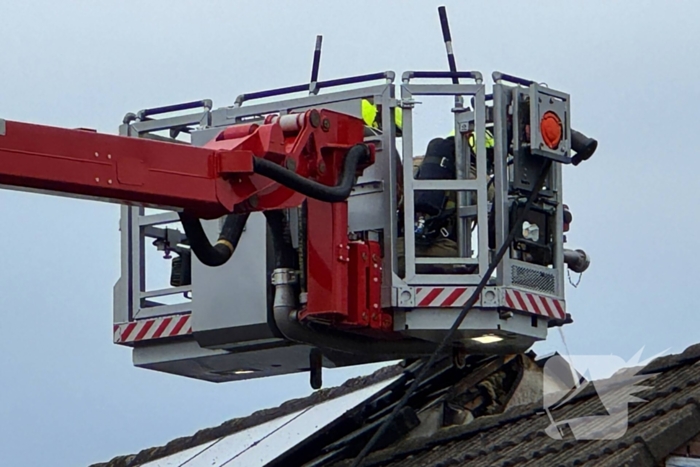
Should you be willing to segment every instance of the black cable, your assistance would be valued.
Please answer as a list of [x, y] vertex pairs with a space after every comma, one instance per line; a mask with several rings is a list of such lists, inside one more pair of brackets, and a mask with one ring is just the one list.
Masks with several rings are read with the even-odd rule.
[[401, 410], [406, 404], [442, 352], [451, 341], [455, 333], [465, 318], [467, 314], [476, 302], [480, 294], [490, 279], [492, 274], [510, 247], [527, 213], [542, 187], [551, 167], [551, 160], [547, 159], [535, 185], [518, 217], [512, 226], [509, 234], [497, 252], [476, 288], [467, 301], [450, 329], [428, 360], [421, 368], [411, 385], [388, 417], [374, 434], [354, 460], [350, 467], [361, 467], [362, 462], [377, 442], [384, 434]]

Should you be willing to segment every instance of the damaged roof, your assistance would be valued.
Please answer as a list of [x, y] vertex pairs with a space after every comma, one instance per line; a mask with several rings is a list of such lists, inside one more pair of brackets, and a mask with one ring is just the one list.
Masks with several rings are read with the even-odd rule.
[[[376, 467], [469, 465], [474, 466], [566, 466], [583, 465], [608, 466], [631, 465], [642, 467], [656, 465], [672, 451], [700, 433], [700, 343], [679, 354], [657, 359], [642, 369], [628, 370], [604, 381], [598, 381], [571, 396], [567, 403], [547, 413], [543, 409], [543, 402], [525, 398], [512, 408], [522, 386], [524, 371], [517, 371], [532, 362], [532, 355], [507, 359], [494, 357], [469, 363], [461, 370], [443, 361], [421, 386], [390, 431], [392, 435], [378, 443], [378, 450], [368, 456], [363, 465]], [[238, 432], [398, 376], [387, 388], [346, 413], [315, 434], [305, 439], [267, 465], [320, 467], [325, 466], [346, 467], [390, 411], [411, 382], [417, 363], [413, 365], [385, 367], [366, 377], [355, 378], [338, 387], [318, 391], [308, 397], [289, 401], [279, 407], [256, 412], [250, 416], [229, 421], [217, 427], [199, 431], [193, 436], [176, 439], [164, 446], [144, 450], [134, 455], [122, 456], [92, 467], [135, 467]], [[610, 432], [610, 419], [589, 425], [588, 434], [617, 438], [602, 440], [577, 440], [573, 435], [582, 433], [575, 419], [610, 413], [601, 403], [600, 393], [615, 394], [616, 399], [635, 400], [629, 398], [629, 376], [634, 373], [654, 376], [641, 384], [649, 387], [634, 394], [648, 402], [633, 402], [616, 405], [626, 410], [615, 415], [630, 419], [621, 433]], [[432, 406], [441, 423], [426, 431], [430, 424], [426, 415]], [[557, 436], [552, 420], [558, 422], [560, 440], [553, 439], [548, 433]]]
[[[329, 419], [327, 424], [309, 436], [295, 439], [295, 444], [268, 464], [281, 466], [300, 465], [313, 461], [316, 466], [326, 465], [355, 455], [387, 416], [412, 382], [422, 362], [415, 361], [382, 368], [368, 376], [351, 379], [339, 387], [320, 390], [305, 398], [289, 401], [276, 408], [259, 411], [247, 417], [232, 420], [217, 427], [199, 431], [194, 436], [179, 438], [164, 446], [147, 449], [133, 455], [119, 456], [106, 463], [95, 464], [91, 467], [136, 467], [162, 458], [167, 464], [173, 456], [183, 451], [201, 446], [202, 461], [208, 455], [204, 452], [212, 446], [206, 443], [216, 442], [243, 431], [308, 409], [360, 391], [383, 382], [387, 382], [383, 388]], [[522, 376], [523, 360], [532, 358], [521, 355], [506, 357], [467, 357], [459, 368], [452, 366], [452, 358], [444, 358], [437, 363], [409, 401], [409, 405], [395, 421], [389, 434], [379, 442], [378, 447], [385, 447], [395, 442], [421, 424], [415, 412], [425, 407], [442, 401], [448, 403], [458, 399], [471, 402], [475, 414], [486, 413], [486, 409], [494, 409], [494, 404], [483, 404], [475, 385], [483, 383], [488, 386], [495, 377], [498, 384], [512, 393]], [[467, 390], [455, 392], [455, 388], [466, 385]], [[237, 446], [245, 451], [249, 447]], [[175, 466], [180, 463], [173, 457]]]
[[[398, 444], [388, 449], [371, 454], [363, 465], [367, 467], [417, 467], [429, 466], [442, 467], [467, 465], [475, 467], [552, 466], [643, 467], [659, 465], [670, 453], [700, 434], [700, 344], [695, 344], [680, 354], [656, 359], [636, 373], [642, 375], [656, 375], [642, 383], [649, 388], [634, 394], [646, 401], [630, 403], [622, 433], [611, 432], [609, 423], [602, 422], [589, 435], [617, 437], [615, 439], [577, 440], [569, 430], [564, 430], [563, 439], [555, 440], [547, 434], [551, 421], [543, 409], [542, 402], [513, 408], [502, 414], [478, 419], [467, 425], [443, 429], [428, 439], [419, 439]], [[599, 394], [628, 386], [629, 371], [594, 385], [590, 385], [563, 406], [552, 411], [553, 420], [572, 421], [578, 418], [609, 414], [601, 404]], [[337, 463], [334, 467], [350, 465], [349, 461]]]

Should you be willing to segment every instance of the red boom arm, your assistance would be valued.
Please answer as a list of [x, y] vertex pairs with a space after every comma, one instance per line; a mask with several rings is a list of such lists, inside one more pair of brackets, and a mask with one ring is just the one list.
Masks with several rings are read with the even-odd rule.
[[264, 125], [246, 124], [228, 127], [203, 148], [136, 138], [101, 134], [86, 130], [73, 130], [7, 121], [0, 121], [0, 157], [0, 184], [23, 188], [32, 188], [113, 202], [187, 211], [194, 216], [207, 219], [217, 218], [231, 212], [297, 207], [303, 200], [303, 196], [267, 178], [253, 173], [253, 157], [261, 157], [282, 165], [302, 176], [329, 185], [335, 183], [347, 150], [363, 140], [363, 122], [356, 118], [326, 110], [313, 110], [281, 117], [269, 116]]

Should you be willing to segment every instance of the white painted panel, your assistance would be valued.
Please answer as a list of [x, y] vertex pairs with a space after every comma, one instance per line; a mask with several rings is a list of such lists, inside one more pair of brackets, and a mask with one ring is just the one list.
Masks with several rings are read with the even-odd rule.
[[178, 467], [184, 465], [191, 459], [201, 452], [210, 447], [215, 441], [212, 441], [195, 447], [187, 449], [158, 460], [141, 465], [144, 467]]
[[248, 467], [263, 466], [313, 434], [317, 432], [397, 379], [397, 377], [388, 380], [285, 416], [202, 445], [143, 465], [140, 467]]

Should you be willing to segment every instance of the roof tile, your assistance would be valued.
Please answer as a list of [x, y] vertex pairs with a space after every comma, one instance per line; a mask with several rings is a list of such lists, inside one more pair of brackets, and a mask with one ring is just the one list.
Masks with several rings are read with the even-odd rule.
[[700, 409], [693, 401], [690, 404], [676, 410], [673, 410], [654, 420], [653, 424], [649, 424], [643, 429], [639, 435], [635, 436], [635, 441], [646, 444], [650, 453], [657, 462], [661, 460], [678, 447], [687, 443], [698, 433], [700, 433]]

